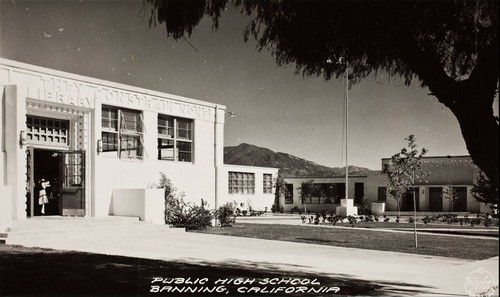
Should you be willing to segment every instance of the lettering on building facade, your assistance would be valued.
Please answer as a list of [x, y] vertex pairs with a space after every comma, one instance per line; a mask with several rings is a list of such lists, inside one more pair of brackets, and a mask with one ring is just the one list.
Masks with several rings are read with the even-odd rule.
[[94, 109], [97, 103], [134, 109], [151, 111], [165, 114], [197, 119], [210, 120], [214, 120], [214, 109], [208, 107], [150, 95], [114, 88], [63, 78], [46, 75], [39, 75], [36, 80], [38, 83], [33, 83], [35, 80], [28, 78], [28, 94], [31, 98], [40, 100], [89, 109]]

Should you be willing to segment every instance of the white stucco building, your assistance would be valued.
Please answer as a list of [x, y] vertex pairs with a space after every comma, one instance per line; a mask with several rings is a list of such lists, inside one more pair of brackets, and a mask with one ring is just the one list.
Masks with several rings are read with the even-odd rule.
[[[197, 203], [204, 198], [212, 209], [225, 201], [235, 200], [248, 206], [248, 198], [253, 195], [253, 205], [268, 205], [264, 200], [270, 197], [271, 206], [274, 201], [270, 194], [261, 192], [264, 174], [276, 175], [277, 169], [227, 167], [223, 163], [223, 149], [225, 106], [216, 104], [39, 67], [0, 58], [0, 112], [1, 116], [0, 127], [0, 225], [7, 226], [10, 219], [19, 220], [41, 215], [66, 215], [88, 217], [101, 217], [113, 214], [118, 203], [124, 203], [120, 189], [144, 189], [150, 183], [158, 180], [160, 171], [165, 173], [179, 190], [185, 193], [186, 200]], [[254, 174], [254, 185], [256, 189], [253, 194], [245, 193], [245, 199], [232, 194], [228, 185], [231, 173], [241, 172]], [[41, 179], [52, 183], [47, 191], [48, 203], [39, 205]]]
[[[422, 168], [430, 175], [416, 180], [414, 189], [416, 198], [416, 210], [422, 212], [482, 212], [491, 210], [483, 204], [478, 202], [471, 194], [471, 190], [479, 174], [479, 168], [474, 164], [469, 156], [438, 156], [434, 157], [425, 157], [421, 159]], [[326, 210], [335, 210], [340, 204], [340, 199], [345, 198], [345, 176], [334, 176], [330, 177], [295, 177], [286, 178], [288, 193], [287, 197], [281, 197], [280, 204], [284, 206], [285, 211], [289, 211], [294, 208], [311, 212]], [[349, 192], [349, 199], [353, 199], [354, 205], [361, 205], [364, 201], [368, 206], [372, 203], [384, 203], [386, 211], [396, 211], [398, 207], [396, 200], [387, 194], [387, 178], [380, 170], [369, 172], [363, 175], [350, 175], [348, 179]], [[413, 211], [413, 192], [410, 191], [402, 200], [400, 206], [402, 211]], [[305, 183], [311, 183], [317, 186], [310, 197], [302, 198], [301, 189]], [[446, 198], [446, 188], [452, 188], [458, 198], [452, 206], [451, 200]], [[391, 160], [386, 158], [381, 161], [383, 167], [387, 165]]]

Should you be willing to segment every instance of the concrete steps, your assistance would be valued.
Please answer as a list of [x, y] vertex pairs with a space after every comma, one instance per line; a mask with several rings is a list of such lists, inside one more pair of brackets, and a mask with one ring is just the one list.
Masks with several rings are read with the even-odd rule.
[[30, 219], [14, 221], [12, 225], [11, 230], [8, 234], [8, 240], [4, 240], [9, 244], [27, 244], [31, 246], [43, 241], [50, 237], [54, 240], [67, 241], [80, 241], [85, 239], [89, 241], [105, 238], [119, 238], [119, 240], [134, 240], [134, 238], [155, 237], [167, 237], [173, 233], [185, 232], [185, 230], [180, 228], [172, 228], [166, 225], [156, 225], [149, 222], [141, 222], [138, 218], [122, 217], [86, 218], [56, 217], [39, 217]]

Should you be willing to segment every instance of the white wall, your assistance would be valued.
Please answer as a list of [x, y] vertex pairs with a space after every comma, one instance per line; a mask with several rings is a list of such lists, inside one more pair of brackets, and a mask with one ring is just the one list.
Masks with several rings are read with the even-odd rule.
[[[8, 60], [0, 58], [0, 86], [3, 86], [2, 109], [2, 124], [0, 130], [6, 133], [2, 136], [2, 153], [4, 157], [0, 163], [2, 170], [0, 177], [4, 179], [4, 183], [12, 189], [11, 218], [26, 218], [26, 158], [26, 146], [20, 147], [19, 142], [20, 131], [26, 129], [26, 99], [62, 109], [66, 108], [84, 110], [87, 115], [84, 120], [88, 122], [84, 129], [88, 129], [83, 140], [88, 162], [86, 168], [87, 216], [105, 216], [109, 213], [113, 188], [144, 188], [150, 183], [158, 181], [160, 172], [164, 172], [177, 188], [179, 192], [185, 192], [185, 200], [199, 203], [203, 199], [209, 203], [211, 207], [215, 207], [216, 166], [222, 166], [223, 152], [223, 134], [225, 107], [202, 101], [119, 84], [62, 72]], [[127, 160], [119, 159], [116, 152], [97, 153], [97, 143], [101, 138], [101, 112], [102, 104], [133, 109], [142, 111], [145, 124], [144, 142], [147, 155], [141, 160]], [[193, 119], [194, 124], [193, 163], [157, 160], [157, 113]]]
[[[235, 203], [238, 208], [248, 210], [250, 206], [252, 209], [264, 211], [265, 210], [270, 211], [272, 206], [274, 203], [275, 195], [274, 197], [275, 188], [273, 187], [272, 193], [263, 193], [263, 174], [271, 174], [273, 178], [273, 186], [274, 184], [274, 180], [277, 176], [278, 172], [278, 168], [234, 165], [225, 164], [221, 174], [221, 181], [223, 181], [223, 185], [220, 189], [221, 195], [218, 205], [221, 206], [226, 203]], [[255, 173], [255, 194], [239, 194], [229, 193], [229, 188], [228, 184], [229, 180], [229, 172]]]

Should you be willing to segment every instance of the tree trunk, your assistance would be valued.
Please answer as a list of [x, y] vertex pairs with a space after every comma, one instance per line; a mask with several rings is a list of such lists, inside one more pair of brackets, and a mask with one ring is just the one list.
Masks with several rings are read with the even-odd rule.
[[486, 48], [478, 54], [477, 63], [467, 79], [458, 81], [448, 76], [440, 62], [436, 57], [425, 52], [415, 40], [409, 39], [402, 43], [401, 52], [404, 59], [437, 99], [452, 111], [459, 123], [463, 137], [470, 155], [474, 162], [486, 175], [494, 186], [498, 187], [499, 124], [493, 113], [493, 104], [496, 94], [499, 79], [498, 62], [498, 40], [496, 39]]
[[[456, 117], [460, 125], [461, 131], [469, 153], [474, 162], [488, 177], [494, 186], [498, 187], [499, 141], [499, 127], [497, 121], [493, 113], [491, 95], [482, 90], [480, 84], [470, 84], [462, 84], [456, 90], [452, 104], [444, 104], [449, 107]], [[455, 104], [455, 102], [460, 102], [460, 104]]]

